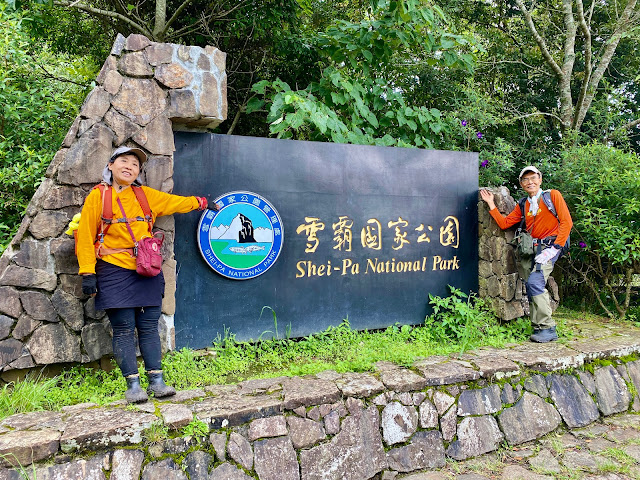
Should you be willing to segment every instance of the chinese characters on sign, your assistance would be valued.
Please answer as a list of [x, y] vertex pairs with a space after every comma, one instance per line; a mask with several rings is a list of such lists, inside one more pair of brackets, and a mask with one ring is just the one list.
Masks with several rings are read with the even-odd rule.
[[[446, 259], [439, 255], [434, 255], [429, 263], [426, 255], [412, 261], [397, 260], [393, 258], [386, 260], [378, 258], [366, 258], [362, 269], [363, 273], [400, 273], [433, 270], [459, 270], [460, 264], [457, 254], [450, 259]], [[391, 250], [396, 252], [413, 244], [431, 243], [430, 233], [434, 231], [434, 226], [421, 223], [414, 229], [408, 219], [398, 216], [396, 220], [390, 220], [385, 224], [393, 236], [389, 246]], [[296, 278], [319, 276], [329, 276], [333, 273], [340, 275], [360, 275], [361, 267], [360, 262], [345, 257], [338, 265], [332, 265], [331, 259], [319, 265], [310, 260], [301, 260], [296, 263]], [[335, 223], [331, 224], [333, 231], [333, 249], [342, 252], [352, 252], [352, 240], [355, 221], [346, 215], [341, 215]], [[363, 222], [360, 232], [361, 245], [363, 250], [383, 251], [383, 224], [377, 218], [370, 218]], [[296, 234], [306, 236], [306, 247], [304, 252], [308, 254], [315, 253], [322, 240], [317, 234], [325, 230], [326, 224], [318, 217], [307, 216], [296, 230]], [[439, 229], [439, 238], [435, 240], [443, 247], [458, 249], [460, 242], [460, 224], [455, 216], [449, 215], [444, 218]], [[419, 233], [413, 235], [412, 230]]]

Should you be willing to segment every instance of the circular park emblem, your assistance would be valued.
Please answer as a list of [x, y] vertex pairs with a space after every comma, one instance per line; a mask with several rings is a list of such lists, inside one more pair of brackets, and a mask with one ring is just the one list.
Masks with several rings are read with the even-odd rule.
[[237, 191], [224, 194], [216, 199], [215, 203], [220, 207], [219, 211], [207, 210], [201, 216], [198, 227], [198, 246], [206, 263], [219, 274], [228, 278], [242, 280], [254, 278], [266, 272], [276, 261], [282, 249], [284, 231], [279, 214], [272, 204], [257, 194], [245, 191]]

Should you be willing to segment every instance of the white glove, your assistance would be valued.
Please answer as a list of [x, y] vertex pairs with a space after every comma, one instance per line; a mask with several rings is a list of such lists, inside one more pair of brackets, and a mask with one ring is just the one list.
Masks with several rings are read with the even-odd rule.
[[554, 246], [550, 246], [544, 250], [539, 254], [535, 258], [535, 263], [538, 263], [542, 265], [546, 264], [553, 258], [558, 254], [558, 249]]

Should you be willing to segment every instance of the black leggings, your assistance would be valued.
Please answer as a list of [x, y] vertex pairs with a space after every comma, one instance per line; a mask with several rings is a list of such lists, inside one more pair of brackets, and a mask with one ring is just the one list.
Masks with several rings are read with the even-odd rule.
[[137, 328], [140, 349], [144, 362], [146, 371], [161, 370], [161, 348], [158, 327], [158, 322], [161, 312], [161, 306], [153, 306], [149, 307], [121, 308], [106, 309], [107, 314], [113, 329], [113, 352], [117, 363], [125, 377], [138, 374], [134, 333]]

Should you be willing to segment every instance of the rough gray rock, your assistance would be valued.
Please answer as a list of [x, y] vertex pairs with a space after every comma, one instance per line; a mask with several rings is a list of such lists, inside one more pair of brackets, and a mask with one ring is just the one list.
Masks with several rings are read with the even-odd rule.
[[420, 404], [419, 410], [420, 426], [425, 429], [438, 427], [438, 414], [436, 409], [434, 405], [427, 399]]
[[104, 454], [100, 454], [88, 459], [82, 459], [59, 465], [55, 465], [43, 468], [37, 469], [35, 477], [40, 480], [56, 480], [60, 479], [69, 480], [105, 480], [106, 478], [103, 470], [109, 468], [109, 455]]
[[170, 107], [167, 115], [169, 118], [174, 119], [182, 120], [182, 124], [187, 119], [196, 117], [197, 114], [195, 98], [193, 91], [186, 89], [181, 90], [171, 90], [169, 93], [170, 103]]
[[110, 105], [110, 94], [103, 88], [97, 85], [89, 94], [86, 98], [80, 110], [80, 114], [82, 117], [91, 118], [95, 120], [101, 120], [108, 109]]
[[152, 120], [141, 130], [131, 137], [137, 143], [143, 146], [151, 153], [155, 155], [172, 155], [175, 148], [171, 121], [164, 117], [159, 117]]
[[300, 479], [299, 468], [296, 453], [289, 437], [282, 437], [256, 441], [254, 444], [255, 466], [255, 470], [260, 480], [280, 480], [284, 478], [294, 480]]
[[430, 468], [442, 468], [445, 464], [445, 453], [442, 438], [439, 432], [435, 431], [423, 431], [415, 434], [408, 445], [401, 447], [392, 449], [387, 453], [387, 457], [389, 468], [401, 472], [410, 472], [416, 470]]
[[30, 225], [29, 230], [36, 239], [43, 239], [45, 238], [56, 237], [64, 231], [70, 220], [69, 216], [65, 212], [57, 211], [42, 211], [36, 215]]
[[224, 463], [213, 469], [208, 479], [212, 479], [231, 480], [253, 480], [253, 478], [248, 475], [238, 468], [228, 463]]
[[98, 123], [82, 135], [78, 141], [71, 145], [58, 169], [58, 181], [62, 184], [78, 185], [89, 183], [98, 183], [101, 179], [103, 170], [111, 155], [113, 138], [113, 134], [110, 129], [101, 123]]
[[103, 448], [111, 446], [126, 444], [136, 444], [142, 442], [142, 432], [153, 422], [157, 420], [157, 416], [144, 413], [112, 408], [85, 410], [77, 413], [69, 418], [60, 441], [61, 449], [66, 453], [77, 451]]
[[533, 467], [549, 472], [556, 473], [560, 473], [562, 469], [559, 463], [549, 450], [543, 449], [536, 456], [529, 459], [529, 464]]
[[331, 412], [324, 418], [324, 422], [326, 433], [330, 435], [336, 435], [340, 430], [340, 416], [337, 410]]
[[427, 386], [432, 386], [453, 384], [468, 381], [478, 380], [481, 376], [480, 372], [463, 366], [456, 362], [450, 362], [435, 364], [421, 362], [417, 362], [413, 365], [419, 369], [422, 374], [425, 377]]
[[151, 66], [157, 66], [162, 64], [171, 63], [174, 49], [174, 45], [163, 43], [151, 43], [145, 50], [147, 60]]
[[182, 464], [190, 480], [209, 480], [209, 474], [208, 469], [212, 459], [208, 453], [197, 450], [188, 454], [183, 461]]
[[58, 451], [60, 438], [60, 431], [44, 429], [35, 431], [17, 430], [0, 435], [0, 466], [25, 466], [52, 456]]
[[334, 437], [330, 442], [300, 452], [301, 477], [307, 480], [352, 480], [366, 478], [370, 478], [387, 467], [387, 461], [379, 431], [379, 422], [378, 413], [375, 407], [370, 407], [365, 410], [361, 410], [359, 414], [346, 417], [343, 422], [341, 432]]
[[485, 415], [494, 413], [500, 410], [502, 406], [500, 395], [500, 387], [494, 384], [488, 387], [481, 389], [466, 390], [461, 393], [458, 399], [458, 409], [457, 413], [459, 416], [480, 415]]
[[385, 370], [381, 372], [381, 380], [388, 389], [397, 392], [403, 392], [420, 390], [426, 386], [426, 380], [422, 377], [407, 369], [399, 368], [395, 368], [393, 369]]
[[501, 398], [502, 403], [507, 404], [511, 404], [515, 403], [518, 399], [516, 395], [515, 391], [511, 385], [507, 383], [508, 384], [505, 384], [502, 391]]
[[[146, 79], [124, 78], [120, 89], [118, 93], [112, 100], [112, 106], [120, 113], [128, 118], [133, 122], [139, 125], [143, 126], [147, 124], [154, 118], [160, 115], [166, 109], [166, 94], [162, 89], [154, 80]], [[106, 162], [102, 164], [104, 168]]]
[[77, 276], [79, 269], [78, 261], [75, 252], [75, 241], [71, 238], [57, 238], [51, 240], [50, 245], [51, 254], [54, 256], [55, 268], [56, 273], [61, 274], [69, 274]]
[[[289, 435], [293, 444], [294, 448], [299, 449], [309, 447], [325, 439], [326, 437], [325, 431], [321, 423], [315, 421], [294, 416], [287, 417], [287, 421], [289, 428]], [[325, 418], [325, 423], [328, 416], [328, 414]]]
[[284, 407], [287, 409], [292, 409], [302, 405], [308, 406], [329, 403], [333, 403], [339, 400], [341, 396], [340, 391], [334, 383], [329, 381], [293, 377], [283, 382], [284, 400]]
[[12, 318], [5, 315], [0, 315], [0, 340], [4, 339], [10, 335], [13, 326], [16, 321]]
[[17, 319], [23, 311], [23, 309], [20, 300], [20, 292], [13, 288], [6, 286], [0, 286], [0, 314], [4, 314]]
[[549, 397], [549, 392], [546, 385], [545, 378], [541, 375], [533, 375], [533, 376], [526, 378], [524, 382], [524, 386], [525, 390], [529, 391], [536, 394], [541, 398], [545, 398]]
[[418, 416], [416, 410], [413, 406], [406, 406], [396, 402], [391, 402], [383, 409], [381, 421], [384, 442], [388, 445], [393, 445], [398, 443], [402, 443], [409, 439], [415, 432], [418, 426]]
[[440, 391], [436, 391], [433, 395], [433, 402], [437, 411], [439, 415], [443, 415], [455, 402], [455, 398], [452, 396]]
[[84, 312], [82, 304], [77, 298], [61, 289], [59, 287], [51, 297], [51, 302], [56, 311], [68, 326], [76, 332], [80, 332], [84, 324]]
[[57, 314], [49, 297], [45, 293], [34, 291], [23, 291], [20, 296], [22, 304], [25, 310], [26, 314], [36, 320], [51, 322], [58, 322]]
[[8, 338], [8, 339], [0, 341], [0, 368], [3, 368], [7, 365], [19, 358], [22, 352], [23, 346], [22, 342], [14, 338]]
[[344, 396], [366, 398], [384, 391], [384, 385], [374, 377], [365, 373], [348, 373], [336, 380], [336, 384]]
[[9, 265], [0, 278], [0, 285], [19, 287], [41, 289], [49, 291], [53, 291], [56, 287], [57, 283], [57, 275], [51, 274], [44, 270], [38, 269], [33, 269], [22, 267], [15, 265]]
[[173, 89], [187, 87], [193, 80], [193, 74], [177, 63], [159, 65], [157, 69], [156, 67], [154, 76], [158, 81], [167, 87]]
[[586, 426], [599, 418], [599, 412], [595, 403], [585, 388], [576, 377], [569, 375], [549, 375], [551, 397], [558, 411], [567, 425], [571, 428]]
[[441, 430], [443, 437], [446, 442], [450, 442], [454, 438], [456, 434], [457, 424], [457, 410], [455, 406], [452, 406], [440, 419]]
[[73, 362], [80, 362], [82, 359], [80, 349], [80, 338], [68, 332], [63, 325], [57, 323], [43, 325], [33, 333], [27, 345], [36, 363], [42, 365], [47, 364]]
[[[627, 367], [630, 378], [637, 392], [640, 392], [640, 361], [637, 360], [632, 362], [627, 363]], [[595, 393], [595, 383], [594, 381], [593, 391], [590, 390], [591, 393]], [[0, 306], [0, 312], [2, 309]]]
[[161, 414], [165, 425], [171, 428], [176, 429], [186, 426], [193, 420], [193, 412], [186, 405], [180, 404], [161, 404], [159, 408]]
[[18, 321], [13, 330], [12, 335], [15, 338], [19, 340], [23, 340], [32, 333], [35, 329], [41, 325], [40, 321], [35, 320], [28, 315], [23, 313], [18, 320]]
[[216, 429], [231, 426], [241, 425], [255, 418], [261, 418], [283, 413], [283, 405], [281, 400], [266, 395], [248, 396], [242, 396], [235, 394], [226, 394], [213, 398], [208, 398], [194, 405], [194, 412], [198, 419], [212, 423], [212, 428]]
[[110, 334], [109, 324], [100, 322], [86, 325], [82, 328], [81, 335], [82, 343], [90, 361], [98, 360], [104, 356], [112, 353], [112, 340]]
[[141, 471], [143, 462], [145, 457], [143, 452], [139, 450], [119, 450], [114, 451], [112, 458], [110, 480], [123, 480], [138, 479]]
[[17, 265], [29, 268], [33, 268], [47, 270], [49, 253], [48, 242], [29, 239], [24, 239], [20, 245], [20, 249], [13, 258], [13, 260]]
[[227, 449], [230, 458], [232, 459], [248, 470], [252, 470], [254, 459], [254, 453], [248, 440], [244, 437], [236, 432], [232, 432], [229, 438]]
[[153, 70], [147, 62], [144, 52], [136, 51], [136, 52], [123, 54], [118, 61], [118, 69], [121, 74], [128, 77], [149, 77], [153, 76]]
[[213, 433], [209, 436], [209, 440], [213, 447], [218, 460], [225, 461], [226, 459], [226, 450], [227, 434], [223, 432], [224, 433]]
[[457, 460], [461, 460], [483, 454], [497, 449], [504, 437], [503, 433], [499, 429], [495, 419], [489, 415], [478, 417], [467, 417], [462, 420], [458, 426], [457, 433], [458, 439], [451, 444], [447, 450], [447, 455]]
[[[126, 39], [125, 45], [125, 49], [131, 51], [137, 51], [145, 49], [153, 43], [145, 36], [140, 34], [130, 34]], [[116, 39], [116, 43], [119, 41]]]
[[512, 407], [505, 409], [498, 417], [498, 421], [507, 441], [512, 445], [523, 443], [527, 441], [536, 439], [543, 435], [552, 431], [557, 428], [561, 421], [560, 416], [555, 408], [550, 404], [531, 393], [525, 392], [521, 399]]
[[625, 382], [615, 369], [610, 365], [598, 369], [594, 372], [596, 391], [597, 405], [601, 412], [606, 416], [616, 413], [624, 412], [628, 409], [631, 397]]
[[250, 441], [253, 441], [262, 438], [276, 437], [280, 436], [287, 435], [287, 423], [284, 416], [271, 416], [273, 417], [262, 418], [254, 420], [250, 423], [248, 437]]
[[171, 457], [162, 461], [150, 463], [144, 467], [141, 480], [156, 480], [160, 479], [167, 480], [188, 480], [186, 475], [175, 462]]

